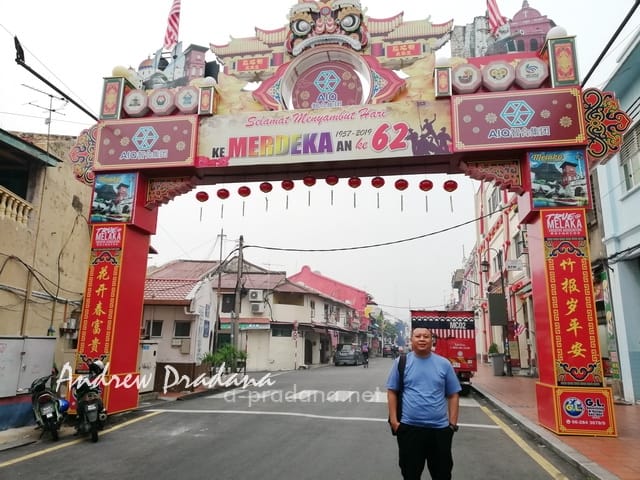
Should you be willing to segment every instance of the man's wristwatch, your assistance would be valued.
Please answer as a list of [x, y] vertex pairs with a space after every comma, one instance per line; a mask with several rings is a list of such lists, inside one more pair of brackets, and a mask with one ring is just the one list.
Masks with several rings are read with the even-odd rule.
[[457, 424], [453, 424], [451, 423], [450, 422], [449, 427], [453, 432], [457, 432], [459, 428]]

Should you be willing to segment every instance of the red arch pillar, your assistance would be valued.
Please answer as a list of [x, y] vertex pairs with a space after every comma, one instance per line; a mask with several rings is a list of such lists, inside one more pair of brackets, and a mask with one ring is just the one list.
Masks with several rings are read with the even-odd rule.
[[[147, 208], [149, 182], [142, 174], [107, 174], [97, 176], [97, 182], [115, 187], [126, 182], [130, 191], [130, 206], [125, 214], [108, 213], [91, 217], [91, 250], [77, 348], [75, 374], [88, 373], [88, 363], [101, 359], [108, 367], [103, 383], [103, 397], [107, 410], [112, 413], [130, 410], [138, 406], [138, 356], [147, 262], [150, 245], [150, 235], [155, 232], [157, 217], [157, 207]], [[123, 222], [112, 222], [120, 218]]]
[[532, 285], [534, 314], [539, 371], [539, 380], [536, 385], [537, 410], [540, 424], [558, 434], [612, 436], [617, 436], [611, 388], [604, 387], [603, 365], [599, 346], [585, 208], [529, 210], [529, 192], [519, 198], [520, 211], [524, 216], [527, 226]]

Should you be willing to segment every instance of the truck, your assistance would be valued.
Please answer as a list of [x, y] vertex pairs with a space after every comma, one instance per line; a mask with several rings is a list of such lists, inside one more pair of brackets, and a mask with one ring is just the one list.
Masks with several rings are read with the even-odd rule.
[[462, 387], [461, 395], [469, 395], [471, 388], [471, 379], [477, 370], [476, 338], [475, 331], [475, 315], [473, 311], [451, 310], [410, 310], [412, 327], [421, 326], [430, 329], [434, 337], [434, 344], [433, 351], [450, 360]]

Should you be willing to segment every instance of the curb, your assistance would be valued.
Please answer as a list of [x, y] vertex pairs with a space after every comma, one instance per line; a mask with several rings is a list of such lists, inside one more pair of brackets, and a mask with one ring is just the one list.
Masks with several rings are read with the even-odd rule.
[[534, 423], [482, 389], [483, 388], [472, 384], [472, 389], [487, 400], [503, 413], [511, 420], [524, 428], [531, 437], [544, 444], [580, 471], [591, 478], [599, 480], [620, 480], [620, 478], [602, 467], [560, 440], [556, 435], [542, 427]]

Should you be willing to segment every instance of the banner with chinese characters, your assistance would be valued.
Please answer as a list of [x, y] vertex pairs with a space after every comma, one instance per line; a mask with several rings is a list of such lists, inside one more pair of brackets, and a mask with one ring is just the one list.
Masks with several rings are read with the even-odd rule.
[[581, 209], [566, 209], [561, 211], [545, 210], [541, 211], [545, 253], [545, 269], [547, 280], [550, 310], [550, 334], [552, 338], [554, 366], [557, 386], [570, 386], [599, 387], [603, 386], [603, 371], [598, 339], [597, 323], [593, 293], [593, 284], [587, 236], [585, 210]]
[[111, 345], [113, 337], [114, 322], [122, 262], [121, 258], [125, 229], [124, 224], [94, 225], [92, 235], [92, 247], [81, 322], [77, 350], [76, 373], [83, 374], [88, 373], [88, 363], [93, 361], [100, 360], [106, 363], [110, 362]]

